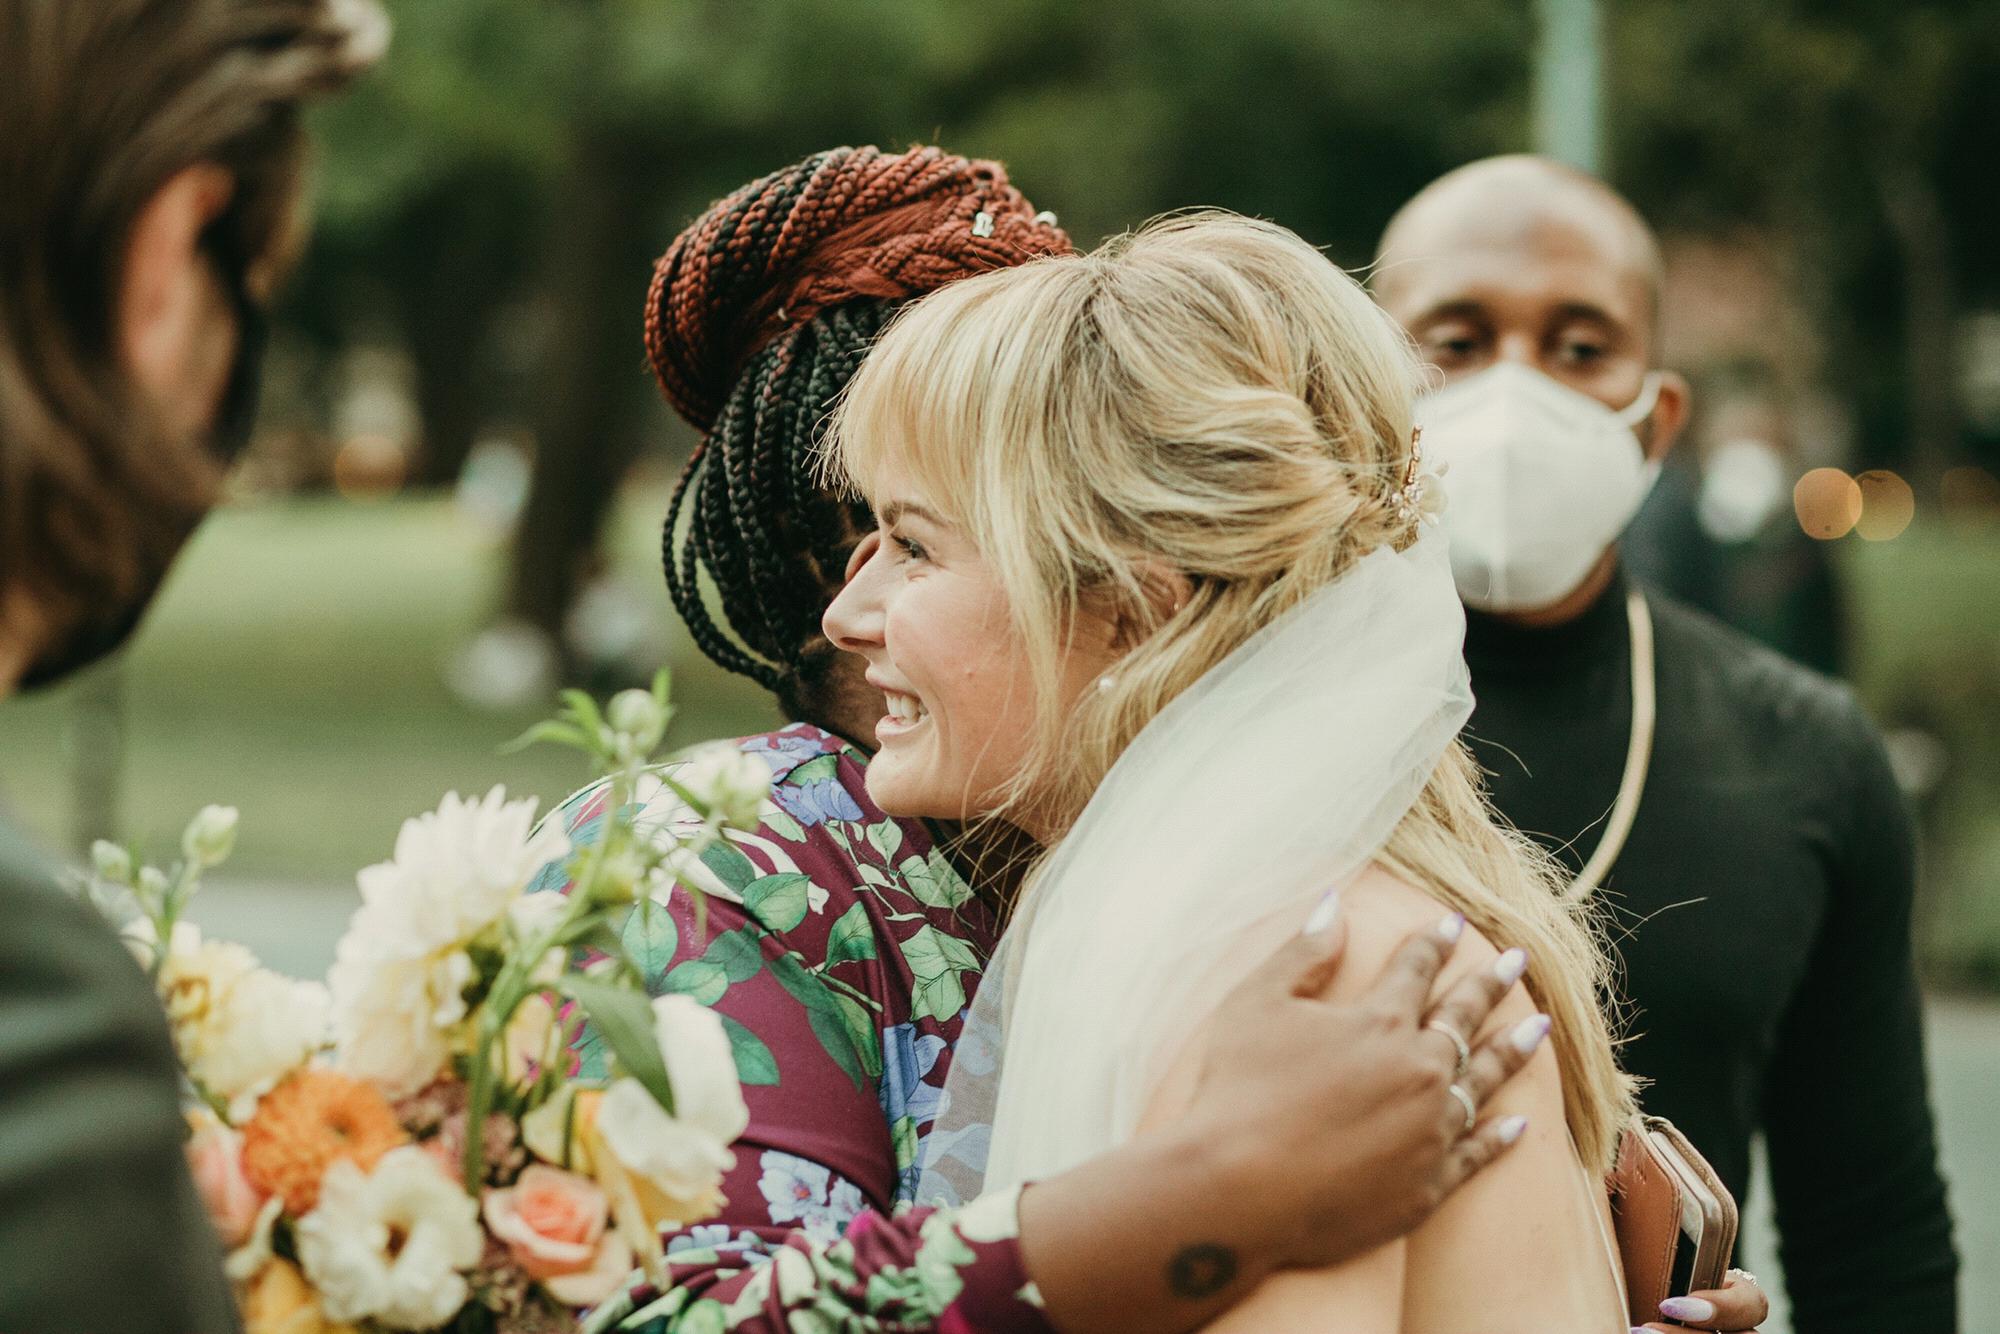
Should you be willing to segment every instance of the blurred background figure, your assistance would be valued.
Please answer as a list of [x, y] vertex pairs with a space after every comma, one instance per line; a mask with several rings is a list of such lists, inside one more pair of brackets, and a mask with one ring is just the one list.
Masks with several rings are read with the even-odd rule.
[[2000, 1072], [2000, 575], [2000, 251], [1987, 238], [2000, 194], [1989, 160], [2000, 113], [2000, 7], [1963, 0], [1832, 7], [1799, 0], [1459, 0], [1444, 22], [1412, 23], [1399, 1], [1076, 4], [1053, 0], [763, 0], [758, 4], [631, 5], [601, 0], [431, 0], [396, 5], [397, 46], [355, 96], [319, 113], [318, 234], [276, 315], [263, 414], [230, 508], [198, 536], [125, 664], [52, 696], [9, 703], [0, 733], [0, 803], [53, 847], [112, 832], [161, 846], [203, 800], [241, 806], [240, 884], [214, 886], [206, 906], [274, 960], [317, 969], [353, 901], [352, 870], [387, 853], [398, 820], [447, 789], [508, 785], [556, 800], [582, 775], [558, 754], [494, 752], [562, 680], [608, 686], [667, 661], [677, 669], [681, 740], [770, 727], [762, 693], [710, 670], [668, 610], [656, 528], [689, 436], [660, 409], [646, 374], [639, 326], [649, 260], [709, 200], [760, 171], [834, 144], [931, 142], [997, 159], [1083, 246], [1162, 209], [1202, 202], [1278, 219], [1358, 269], [1396, 206], [1445, 170], [1490, 153], [1537, 150], [1602, 174], [1656, 223], [1667, 261], [1664, 360], [1691, 376], [1701, 410], [1634, 543], [1661, 581], [1794, 656], [1847, 677], [1884, 733], [1924, 835], [1916, 938], [1927, 983], [1945, 1167], [1961, 1205], [1968, 1330], [2000, 1330], [2000, 1120], [1985, 1096]]
[[1766, 398], [1750, 392], [1715, 406], [1667, 465], [1654, 492], [1625, 538], [1627, 568], [1641, 581], [1742, 630], [1806, 666], [1835, 677], [1846, 675], [1848, 626], [1835, 566], [1827, 544], [1810, 536], [1795, 518], [1791, 492], [1800, 454], [1784, 416]]

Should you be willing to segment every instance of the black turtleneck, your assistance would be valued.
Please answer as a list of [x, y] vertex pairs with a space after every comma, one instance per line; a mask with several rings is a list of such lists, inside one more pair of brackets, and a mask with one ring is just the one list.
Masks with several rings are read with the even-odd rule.
[[[1955, 1329], [1956, 1260], [1929, 1112], [1910, 935], [1914, 853], [1911, 824], [1877, 736], [1848, 690], [1657, 594], [1648, 594], [1656, 636], [1657, 726], [1649, 777], [1629, 839], [1597, 896], [1620, 954], [1631, 1015], [1625, 1064], [1646, 1081], [1644, 1107], [1675, 1121], [1741, 1200], [1747, 1188], [1751, 1136], [1766, 1135], [1781, 1248], [1798, 1334], [1948, 1334]], [[1467, 733], [1501, 812], [1577, 872], [1594, 850], [1624, 771], [1632, 715], [1630, 643], [1623, 576], [1576, 621], [1533, 631], [1472, 613], [1465, 643], [1478, 703]]]

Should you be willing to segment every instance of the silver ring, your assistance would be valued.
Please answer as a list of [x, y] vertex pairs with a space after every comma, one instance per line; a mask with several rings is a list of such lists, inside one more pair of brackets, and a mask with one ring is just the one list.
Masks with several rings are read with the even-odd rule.
[[1424, 1026], [1428, 1030], [1437, 1032], [1446, 1037], [1451, 1041], [1456, 1051], [1456, 1063], [1453, 1076], [1454, 1080], [1462, 1079], [1468, 1071], [1471, 1058], [1471, 1051], [1466, 1038], [1451, 1025], [1436, 1018], [1427, 1021]]
[[1472, 1098], [1458, 1083], [1451, 1083], [1447, 1091], [1461, 1106], [1465, 1116], [1463, 1132], [1468, 1134], [1472, 1132], [1477, 1123], [1477, 1108]]

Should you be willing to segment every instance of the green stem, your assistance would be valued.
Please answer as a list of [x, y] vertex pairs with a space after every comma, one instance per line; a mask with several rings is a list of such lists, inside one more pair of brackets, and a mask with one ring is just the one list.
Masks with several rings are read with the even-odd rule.
[[172, 935], [186, 901], [192, 894], [200, 874], [191, 862], [183, 862], [176, 866], [175, 876], [154, 911], [154, 926], [157, 939], [149, 972], [149, 980], [157, 991], [164, 963], [169, 951]]
[[596, 908], [597, 886], [622, 837], [630, 837], [629, 825], [619, 818], [636, 790], [637, 765], [627, 765], [612, 776], [603, 836], [588, 854], [563, 912], [546, 932], [526, 942], [503, 964], [481, 1008], [472, 1058], [463, 1162], [466, 1190], [477, 1197], [484, 1183], [484, 1127], [493, 1107], [498, 1077], [495, 1058], [504, 1057], [505, 1038], [517, 1008], [535, 989], [532, 977], [543, 956], [576, 922]]
[[[496, 1037], [495, 1026], [482, 1016], [473, 1055], [472, 1079], [469, 1087], [463, 1159], [466, 1190], [477, 1199], [483, 1186], [485, 1122], [491, 1107], [493, 1093], [492, 1052]], [[499, 1027], [500, 1034], [505, 1032], [504, 1021]]]

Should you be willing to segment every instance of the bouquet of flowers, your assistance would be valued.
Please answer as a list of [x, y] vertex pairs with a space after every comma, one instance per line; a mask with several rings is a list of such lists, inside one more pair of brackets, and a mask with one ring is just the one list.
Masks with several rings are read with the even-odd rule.
[[[660, 1228], [710, 1217], [722, 1204], [718, 1183], [747, 1120], [729, 1040], [716, 1015], [685, 995], [650, 999], [620, 940], [628, 916], [647, 913], [725, 826], [753, 827], [769, 786], [768, 770], [740, 753], [680, 769], [648, 767], [671, 716], [664, 673], [651, 689], [622, 692], [602, 711], [582, 692], [565, 692], [563, 712], [522, 739], [560, 742], [592, 755], [609, 789], [605, 827], [594, 846], [574, 854], [561, 830], [535, 826], [533, 800], [447, 795], [438, 809], [404, 822], [390, 860], [359, 872], [362, 898], [324, 985], [268, 971], [242, 945], [207, 939], [182, 916], [204, 873], [226, 860], [236, 839], [236, 811], [210, 805], [188, 825], [177, 862], [164, 871], [105, 841], [95, 845], [87, 893], [120, 924], [165, 1004], [189, 1094], [189, 1155], [200, 1193], [229, 1251], [228, 1265], [250, 1334], [367, 1330], [524, 1331], [573, 1327], [572, 1311], [607, 1298], [636, 1266], [661, 1275]], [[700, 820], [673, 837], [633, 827], [641, 785], [666, 784]], [[540, 867], [569, 856], [570, 893], [527, 890]], [[606, 1077], [584, 1080], [573, 1050], [588, 1020]]]

